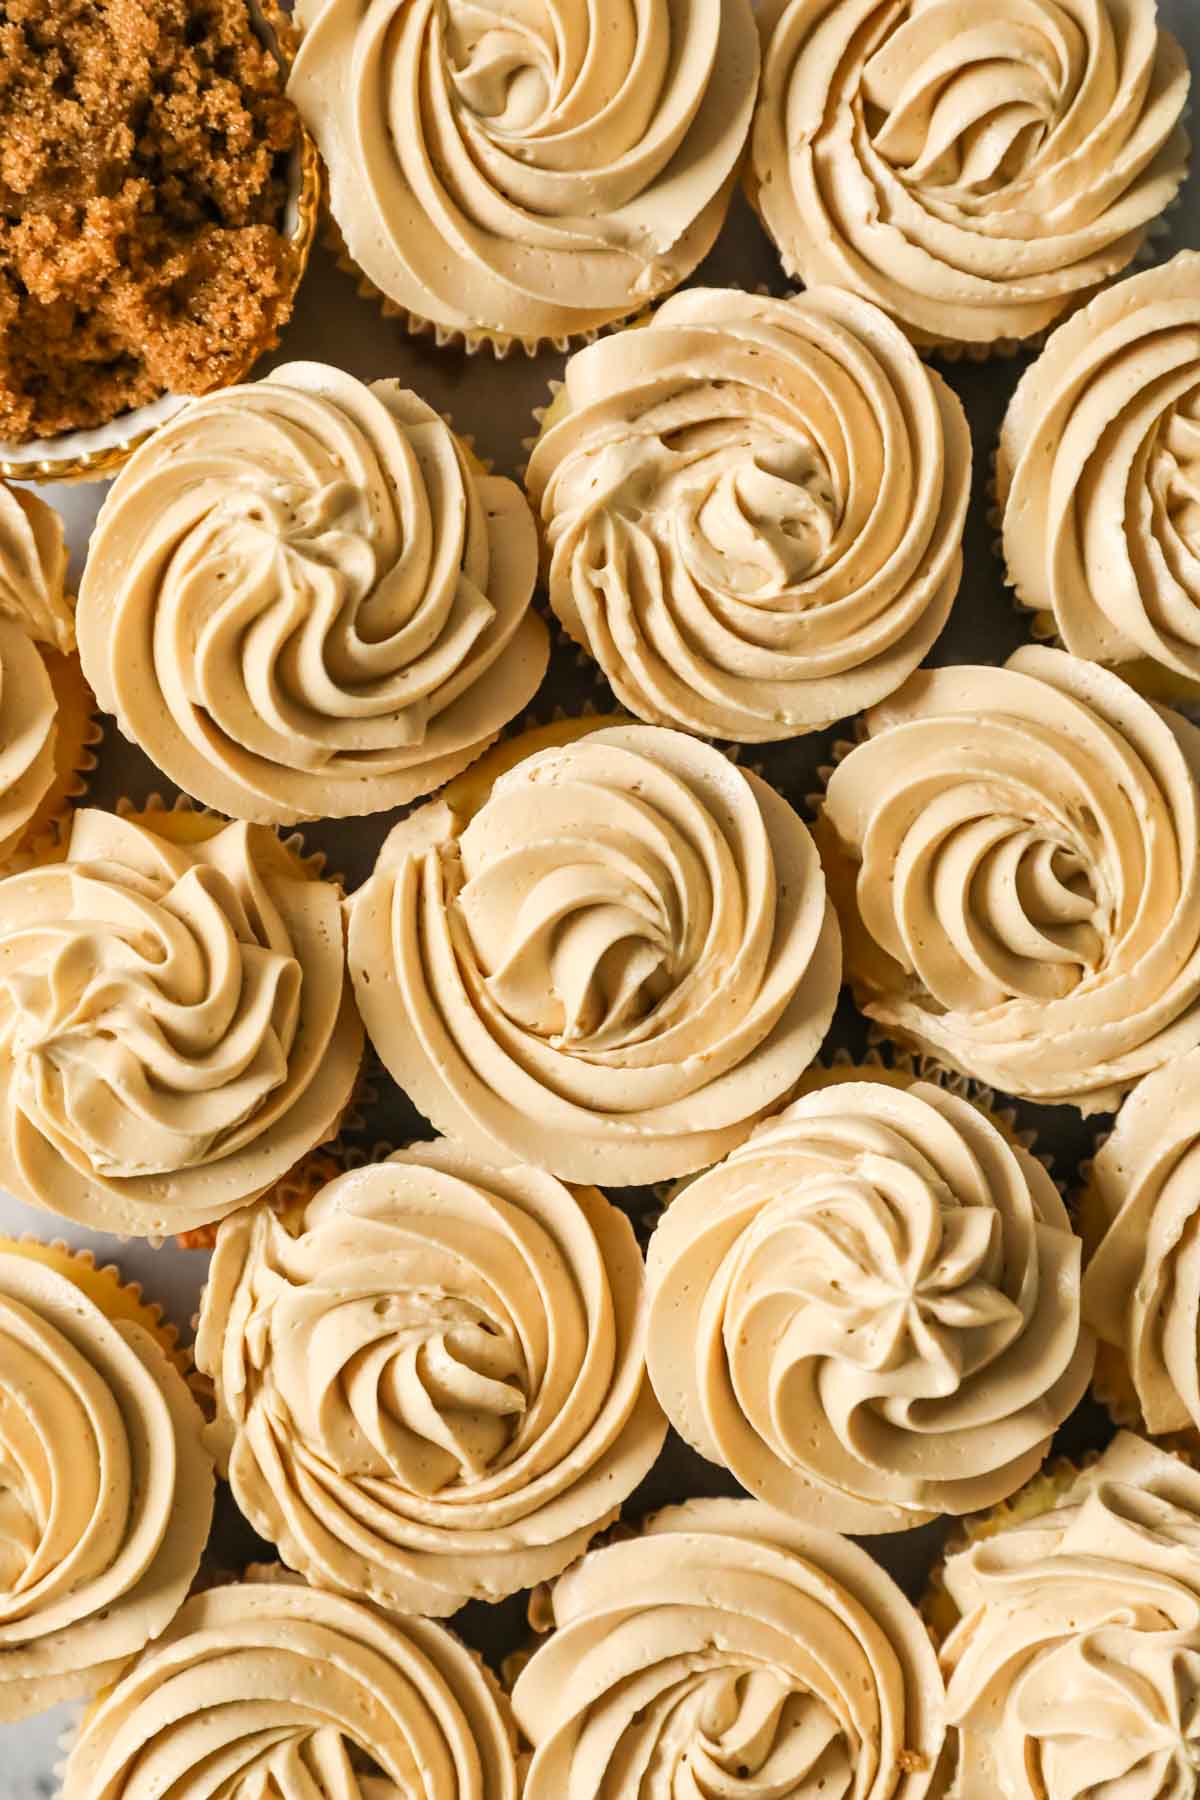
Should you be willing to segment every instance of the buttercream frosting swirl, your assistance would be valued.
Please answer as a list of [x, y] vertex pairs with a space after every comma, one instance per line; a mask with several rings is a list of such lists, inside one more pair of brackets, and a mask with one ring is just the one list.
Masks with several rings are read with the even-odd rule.
[[788, 269], [809, 285], [830, 282], [870, 297], [921, 338], [984, 345], [1028, 338], [1049, 326], [1066, 308], [1128, 265], [1187, 173], [1188, 139], [1180, 123], [1190, 81], [1180, 44], [1158, 24], [1156, 0], [872, 0], [765, 0], [759, 15], [765, 43], [762, 89], [751, 142], [756, 203]]
[[1195, 1793], [1200, 1757], [1200, 1477], [1182, 1461], [1129, 1434], [1122, 1434], [1047, 1513], [1017, 1519], [948, 1560], [945, 1585], [963, 1617], [941, 1650], [948, 1691], [949, 1794], [956, 1800], [1184, 1800]]
[[689, 275], [716, 240], [748, 132], [758, 77], [758, 40], [749, 0], [662, 0], [654, 6], [612, 5], [609, 0], [540, 0], [496, 12], [457, 0], [301, 0], [297, 14], [306, 31], [287, 88], [325, 157], [333, 216], [354, 262], [386, 298], [438, 330], [498, 344], [565, 339], [627, 316]]
[[1184, 678], [1200, 679], [1200, 255], [1185, 251], [1167, 264], [1120, 282], [1059, 328], [1017, 388], [1004, 422], [997, 465], [997, 494], [1003, 509], [1004, 551], [1008, 575], [1025, 605], [1048, 612], [1067, 650], [1092, 660], [1120, 665], [1144, 657]]
[[244, 1800], [260, 1796], [276, 1800], [517, 1800], [518, 1781], [509, 1708], [480, 1661], [443, 1627], [422, 1619], [388, 1618], [367, 1605], [288, 1581], [263, 1579], [213, 1589], [191, 1598], [167, 1632], [133, 1665], [85, 1721], [64, 1772], [62, 1800]]
[[37, 644], [67, 653], [75, 647], [73, 610], [64, 593], [67, 558], [62, 523], [57, 513], [37, 495], [0, 484], [0, 861], [18, 846], [55, 779], [58, 702], [47, 667]]
[[833, 1533], [802, 1528], [755, 1501], [709, 1500], [671, 1508], [649, 1519], [641, 1537], [592, 1552], [556, 1583], [551, 1600], [554, 1630], [516, 1681], [513, 1698], [518, 1722], [534, 1746], [524, 1800], [675, 1800], [675, 1796], [761, 1796], [763, 1800], [915, 1800], [927, 1791], [942, 1743], [944, 1698], [934, 1654], [918, 1616], [884, 1571], [858, 1547]]
[[0, 618], [15, 621], [34, 640], [66, 654], [75, 648], [74, 610], [65, 593], [68, 559], [63, 523], [55, 509], [33, 492], [0, 483]]
[[822, 728], [890, 694], [917, 667], [945, 623], [960, 580], [962, 531], [970, 488], [971, 442], [962, 405], [886, 317], [852, 294], [825, 288], [783, 301], [729, 290], [692, 289], [667, 300], [646, 328], [601, 341], [576, 354], [529, 465], [526, 488], [546, 527], [551, 605], [571, 635], [596, 658], [622, 704], [647, 721], [742, 741], [770, 741]]
[[83, 666], [105, 711], [187, 792], [232, 816], [276, 823], [384, 810], [429, 793], [472, 761], [535, 693], [549, 657], [546, 627], [529, 609], [537, 568], [536, 528], [517, 485], [487, 473], [428, 404], [393, 380], [366, 385], [328, 365], [294, 362], [256, 383], [204, 396], [156, 433], [121, 471], [100, 513], [80, 591], [78, 625]]
[[196, 1362], [213, 1377], [217, 1406], [213, 1443], [243, 1513], [292, 1565], [320, 1586], [370, 1598], [393, 1610], [444, 1617], [471, 1598], [495, 1600], [557, 1574], [580, 1553], [654, 1464], [667, 1430], [645, 1376], [644, 1268], [631, 1225], [595, 1188], [572, 1191], [534, 1168], [495, 1165], [443, 1139], [336, 1178], [289, 1219], [262, 1203], [222, 1223], [200, 1317]]
[[842, 963], [837, 926], [811, 835], [789, 806], [761, 780], [697, 740], [652, 726], [617, 726], [527, 757], [499, 779], [469, 823], [440, 801], [409, 817], [387, 839], [371, 879], [352, 899], [348, 954], [356, 993], [369, 1034], [395, 1078], [436, 1126], [486, 1155], [516, 1157], [571, 1181], [648, 1182], [701, 1168], [740, 1141], [810, 1062], [831, 1020]]
[[1148, 1076], [1123, 1105], [1114, 1130], [1095, 1156], [1089, 1188], [1105, 1232], [1087, 1267], [1083, 1289], [1084, 1313], [1100, 1340], [1122, 1352], [1148, 1429], [1156, 1435], [1200, 1427], [1200, 1049], [1194, 1049]]
[[909, 1088], [858, 1081], [818, 1089], [765, 1123], [720, 1165], [681, 1188], [654, 1233], [649, 1252], [651, 1378], [668, 1417], [686, 1439], [773, 1507], [814, 1524], [857, 1533], [904, 1529], [942, 1513], [963, 1514], [1008, 1496], [1039, 1468], [1054, 1432], [1085, 1394], [1093, 1363], [1093, 1338], [1080, 1328], [1080, 1246], [1050, 1175], [971, 1103], [924, 1082]]
[[208, 1535], [213, 1507], [213, 1466], [202, 1444], [203, 1417], [185, 1382], [146, 1328], [133, 1322], [113, 1322], [64, 1275], [20, 1253], [0, 1252], [0, 1720], [15, 1720], [98, 1690], [127, 1659], [163, 1630], [186, 1598]]
[[339, 891], [308, 874], [267, 828], [236, 824], [192, 843], [175, 842], [127, 819], [85, 808], [74, 815], [66, 859], [8, 877], [0, 893], [0, 1183], [26, 1199], [88, 1226], [134, 1235], [166, 1235], [215, 1220], [266, 1189], [334, 1131], [356, 1079], [363, 1041], [345, 974]]
[[1143, 700], [1120, 677], [1058, 650], [1030, 647], [1017, 652], [1003, 668], [966, 666], [918, 672], [893, 699], [867, 714], [868, 739], [846, 757], [830, 779], [821, 827], [847, 932], [847, 967], [869, 1016], [944, 1062], [1001, 1090], [1048, 1103], [1073, 1103], [1086, 1113], [1113, 1108], [1139, 1078], [1200, 1042], [1200, 731], [1179, 715]]

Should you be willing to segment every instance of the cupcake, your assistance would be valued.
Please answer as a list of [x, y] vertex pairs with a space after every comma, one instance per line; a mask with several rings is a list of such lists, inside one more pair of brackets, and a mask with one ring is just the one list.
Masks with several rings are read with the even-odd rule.
[[1200, 1049], [1193, 1049], [1148, 1076], [1122, 1108], [1114, 1130], [1096, 1154], [1079, 1211], [1089, 1257], [1083, 1290], [1084, 1313], [1100, 1341], [1096, 1390], [1121, 1424], [1142, 1423], [1152, 1434], [1200, 1433], [1200, 1286], [1197, 1281], [1197, 1231], [1200, 1224]]
[[655, 1231], [648, 1254], [650, 1374], [667, 1417], [685, 1439], [768, 1504], [805, 1523], [857, 1534], [905, 1529], [944, 1513], [962, 1514], [1010, 1495], [1039, 1468], [1052, 1434], [1082, 1399], [1091, 1374], [1095, 1345], [1080, 1323], [1080, 1247], [1054, 1183], [1042, 1165], [970, 1102], [922, 1081], [906, 1087], [864, 1080], [819, 1088], [764, 1123], [720, 1165], [682, 1187]]
[[917, 1800], [928, 1791], [942, 1742], [944, 1697], [934, 1653], [916, 1612], [884, 1571], [857, 1546], [831, 1533], [805, 1529], [754, 1501], [708, 1500], [672, 1507], [648, 1520], [640, 1536], [591, 1553], [557, 1581], [550, 1602], [554, 1630], [519, 1676], [512, 1695], [518, 1723], [534, 1747], [523, 1800], [670, 1794], [854, 1795], [856, 1800]]
[[750, 124], [760, 61], [750, 0], [661, 0], [655, 7], [601, 11], [581, 2], [545, 14], [519, 7], [489, 12], [459, 0], [417, 9], [397, 0], [299, 0], [297, 18], [305, 31], [287, 88], [325, 158], [331, 211], [347, 266], [414, 330], [433, 330], [439, 340], [505, 353], [519, 344], [532, 354], [544, 342], [560, 345], [629, 316], [679, 284], [707, 254], [721, 227]]
[[121, 1287], [116, 1273], [59, 1247], [0, 1239], [0, 1721], [10, 1722], [100, 1690], [125, 1660], [165, 1629], [186, 1598], [207, 1540], [213, 1509], [213, 1467], [202, 1442], [203, 1417], [171, 1355], [173, 1340], [134, 1288]]
[[548, 632], [529, 607], [537, 572], [536, 531], [517, 485], [489, 474], [434, 410], [394, 380], [367, 385], [328, 365], [295, 362], [259, 382], [202, 398], [144, 445], [121, 473], [100, 511], [80, 592], [78, 623], [83, 664], [103, 706], [171, 779], [196, 798], [234, 816], [275, 824], [388, 810], [431, 792], [470, 763], [535, 693], [548, 663]]
[[1133, 260], [1187, 174], [1189, 145], [1181, 124], [1190, 80], [1184, 51], [1158, 22], [1157, 0], [1092, 0], [1065, 8], [1056, 0], [997, 0], [990, 6], [945, 0], [765, 0], [758, 15], [764, 40], [763, 80], [752, 134], [750, 195], [789, 272], [810, 285], [833, 282], [878, 303], [920, 342], [990, 350], [1035, 336]]
[[1200, 731], [1179, 715], [1150, 705], [1116, 675], [1057, 650], [1027, 647], [1000, 668], [967, 666], [917, 672], [894, 698], [866, 715], [866, 737], [831, 774], [817, 833], [845, 933], [848, 978], [860, 1004], [885, 1032], [974, 1079], [1033, 1101], [1076, 1104], [1084, 1114], [1112, 1109], [1139, 1079], [1200, 1042]]
[[1000, 1800], [1070, 1800], [1111, 1795], [1150, 1800], [1193, 1795], [1200, 1758], [1200, 1716], [1194, 1698], [1200, 1659], [1200, 1475], [1178, 1458], [1124, 1433], [1084, 1472], [1063, 1466], [997, 1515], [986, 1515], [966, 1545], [948, 1558], [936, 1600], [939, 1612], [954, 1623], [940, 1651], [948, 1692], [946, 1757], [939, 1792]]
[[371, 878], [350, 900], [349, 957], [355, 991], [368, 1033], [392, 1075], [434, 1125], [486, 1158], [525, 1161], [569, 1182], [651, 1183], [706, 1166], [745, 1138], [758, 1118], [780, 1102], [815, 1054], [832, 1018], [841, 968], [838, 930], [813, 840], [801, 820], [767, 784], [700, 741], [654, 727], [617, 725], [526, 757], [500, 777], [469, 818], [442, 799], [410, 815], [386, 840]]
[[8, 148], [0, 191], [0, 472], [47, 478], [105, 474], [185, 397], [239, 380], [288, 319], [315, 225], [318, 169], [294, 108], [285, 97], [283, 57], [266, 6], [255, 0], [143, 0], [131, 7], [77, 0], [27, 0], [4, 25], [0, 133]]
[[486, 1669], [445, 1628], [425, 1620], [388, 1618], [370, 1607], [262, 1572], [260, 1578], [210, 1589], [191, 1598], [168, 1631], [132, 1665], [84, 1721], [63, 1770], [61, 1800], [149, 1800], [150, 1795], [277, 1796], [288, 1800], [516, 1800], [519, 1787], [510, 1710]]
[[1155, 697], [1195, 699], [1200, 693], [1200, 254], [1184, 252], [1162, 267], [1147, 270], [1105, 292], [1058, 329], [1017, 388], [1004, 422], [995, 472], [1007, 575], [1022, 605], [1041, 615], [1041, 627], [1076, 655], [1119, 667]]
[[884, 315], [852, 294], [825, 288], [783, 301], [729, 290], [692, 289], [664, 303], [646, 329], [619, 333], [573, 356], [529, 464], [526, 490], [544, 525], [550, 602], [569, 634], [596, 659], [621, 703], [645, 721], [745, 742], [772, 741], [816, 730], [886, 697], [918, 666], [946, 622], [962, 573], [961, 541], [971, 478], [971, 438], [960, 402]]
[[0, 1185], [28, 1201], [90, 1227], [137, 1236], [163, 1236], [217, 1219], [269, 1189], [315, 1146], [335, 1133], [359, 1068], [362, 1039], [345, 975], [339, 890], [313, 873], [267, 829], [184, 814], [125, 818], [86, 808], [75, 814], [64, 860], [9, 876], [0, 886]]
[[657, 1458], [667, 1429], [646, 1380], [643, 1263], [629, 1221], [594, 1188], [572, 1191], [534, 1168], [498, 1165], [441, 1139], [340, 1176], [284, 1217], [264, 1202], [227, 1218], [220, 1228], [198, 1328], [197, 1365], [213, 1379], [217, 1415], [210, 1439], [237, 1501], [254, 1528], [315, 1585], [374, 1601], [391, 1611], [446, 1617], [469, 1599], [497, 1600], [561, 1572], [608, 1523]]

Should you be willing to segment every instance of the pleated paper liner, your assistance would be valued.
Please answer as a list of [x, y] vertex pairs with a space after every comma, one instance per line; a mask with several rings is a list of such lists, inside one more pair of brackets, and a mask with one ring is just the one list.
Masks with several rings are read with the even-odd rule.
[[84, 678], [77, 656], [38, 644], [56, 700], [54, 778], [16, 844], [0, 862], [0, 877], [56, 859], [67, 837], [73, 810], [86, 794], [89, 778], [97, 767], [97, 750], [103, 738], [96, 702]]

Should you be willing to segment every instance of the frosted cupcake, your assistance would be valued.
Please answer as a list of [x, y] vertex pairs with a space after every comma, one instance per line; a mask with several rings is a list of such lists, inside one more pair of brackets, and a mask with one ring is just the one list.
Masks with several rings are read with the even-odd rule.
[[537, 573], [536, 529], [517, 485], [489, 474], [432, 408], [393, 380], [366, 385], [327, 364], [290, 363], [260, 382], [203, 398], [156, 434], [122, 471], [101, 510], [81, 587], [77, 622], [83, 663], [103, 708], [186, 793], [233, 816], [275, 824], [388, 810], [431, 792], [470, 763], [536, 692], [549, 658], [546, 628], [529, 608]]
[[330, 207], [350, 265], [414, 329], [435, 330], [439, 340], [506, 350], [568, 340], [624, 318], [679, 284], [707, 254], [720, 230], [747, 135], [757, 85], [759, 48], [750, 0], [663, 0], [651, 9], [598, 10], [580, 0], [560, 0], [490, 14], [460, 0], [436, 8], [413, 8], [395, 0], [303, 0], [296, 11], [305, 33], [287, 89], [318, 143], [328, 172]]
[[757, 1119], [781, 1101], [815, 1054], [831, 1020], [841, 969], [838, 930], [813, 840], [799, 817], [760, 779], [694, 738], [647, 726], [616, 726], [525, 757], [476, 796], [473, 813], [442, 799], [410, 815], [386, 840], [372, 877], [350, 900], [349, 957], [355, 991], [367, 1030], [391, 1074], [434, 1124], [483, 1156], [530, 1162], [566, 1180], [614, 1185], [650, 1182], [702, 1168], [744, 1139]]
[[1180, 715], [1153, 707], [1113, 673], [1055, 650], [1029, 647], [1001, 668], [966, 666], [918, 672], [893, 699], [866, 715], [866, 740], [848, 753], [830, 777], [818, 833], [845, 932], [848, 979], [866, 1013], [895, 1038], [990, 1086], [1043, 1103], [1074, 1103], [1085, 1113], [1112, 1109], [1138, 1080], [1200, 1042], [1200, 731]]
[[743, 742], [771, 741], [818, 730], [887, 696], [918, 666], [946, 622], [962, 574], [961, 540], [971, 478], [971, 436], [959, 401], [889, 320], [855, 295], [827, 288], [782, 301], [728, 290], [692, 289], [664, 303], [646, 328], [620, 333], [573, 356], [529, 463], [526, 488], [545, 529], [550, 603], [571, 636], [596, 659], [621, 703], [645, 721]]
[[997, 0], [987, 7], [946, 0], [767, 0], [758, 14], [764, 39], [763, 81], [752, 138], [751, 195], [789, 271], [809, 286], [829, 282], [872, 298], [921, 341], [992, 349], [1043, 332], [1067, 309], [1129, 265], [1187, 174], [1189, 141], [1180, 123], [1190, 86], [1185, 53], [1158, 21], [1157, 0], [1090, 0], [1067, 8], [1052, 0]]

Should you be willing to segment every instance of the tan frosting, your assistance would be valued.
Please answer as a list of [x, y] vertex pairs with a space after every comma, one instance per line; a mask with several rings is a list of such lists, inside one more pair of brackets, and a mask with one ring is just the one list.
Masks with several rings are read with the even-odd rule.
[[540, 0], [492, 11], [454, 0], [302, 0], [297, 14], [306, 31], [287, 88], [322, 150], [329, 176], [332, 213], [355, 263], [384, 295], [417, 317], [449, 332], [531, 341], [585, 332], [623, 317], [680, 282], [704, 257], [716, 237], [749, 129], [760, 54], [749, 0], [660, 0], [653, 6], [614, 6], [607, 0]]
[[546, 525], [551, 603], [570, 634], [596, 658], [621, 702], [647, 721], [743, 741], [768, 741], [817, 729], [885, 697], [917, 666], [946, 622], [961, 574], [961, 535], [970, 488], [971, 442], [961, 403], [882, 314], [853, 295], [825, 288], [789, 301], [702, 288], [678, 294], [659, 309], [647, 329], [621, 334], [578, 352], [528, 468], [527, 488]]
[[644, 1270], [631, 1225], [596, 1189], [571, 1190], [533, 1168], [493, 1165], [447, 1141], [418, 1145], [332, 1182], [286, 1222], [264, 1203], [222, 1223], [198, 1329], [197, 1362], [214, 1380], [218, 1413], [212, 1439], [242, 1511], [289, 1563], [318, 1585], [373, 1599], [393, 1610], [444, 1617], [472, 1598], [494, 1600], [558, 1574], [607, 1523], [658, 1457], [667, 1429], [645, 1378]]
[[997, 493], [1004, 510], [1004, 546], [1008, 575], [1026, 605], [1051, 612], [1056, 630], [1071, 652], [1100, 662], [1125, 663], [1144, 656], [1186, 678], [1200, 679], [1200, 255], [1185, 251], [1168, 264], [1117, 284], [1060, 328], [1019, 384], [1005, 419], [997, 465]]
[[944, 1698], [933, 1652], [919, 1617], [883, 1570], [856, 1546], [832, 1533], [802, 1528], [755, 1501], [708, 1500], [668, 1509], [649, 1520], [641, 1537], [591, 1553], [557, 1582], [552, 1597], [554, 1631], [517, 1680], [513, 1696], [518, 1722], [535, 1747], [524, 1800], [674, 1800], [741, 1795], [769, 1800], [914, 1800], [926, 1793], [942, 1741]]
[[1050, 1175], [970, 1103], [932, 1086], [854, 1082], [812, 1092], [756, 1131], [718, 1167], [681, 1188], [656, 1230], [647, 1256], [650, 1293], [649, 1367], [656, 1391], [675, 1428], [705, 1456], [728, 1467], [757, 1497], [800, 1520], [855, 1533], [903, 1529], [943, 1512], [961, 1514], [1003, 1499], [1037, 1471], [1054, 1432], [1085, 1394], [1093, 1363], [1092, 1334], [1080, 1330], [1080, 1246]]
[[1123, 1106], [1113, 1133], [1096, 1155], [1090, 1186], [1107, 1230], [1088, 1265], [1083, 1290], [1085, 1316], [1100, 1338], [1123, 1351], [1147, 1428], [1156, 1434], [1200, 1427], [1200, 1049], [1195, 1049], [1148, 1077]]
[[29, 490], [12, 488], [0, 481], [0, 618], [16, 621], [30, 637], [64, 653], [75, 649], [74, 609], [65, 594], [68, 557], [62, 520], [51, 506]]
[[428, 793], [468, 765], [534, 694], [546, 667], [549, 641], [543, 624], [529, 609], [538, 564], [534, 522], [516, 484], [485, 473], [432, 408], [392, 380], [368, 386], [323, 363], [294, 363], [251, 385], [204, 396], [154, 435], [121, 472], [100, 513], [81, 586], [78, 623], [83, 666], [103, 707], [185, 791], [234, 816], [275, 823], [384, 810]]
[[211, 1462], [201, 1443], [202, 1416], [180, 1375], [142, 1325], [110, 1322], [64, 1275], [18, 1254], [0, 1253], [0, 1721], [12, 1721], [98, 1689], [124, 1661], [164, 1629], [186, 1598], [211, 1526], [214, 1487]]
[[941, 1651], [947, 1681], [951, 1800], [1190, 1800], [1200, 1771], [1200, 1477], [1180, 1460], [1135, 1437], [1123, 1433], [1094, 1465], [1078, 1477], [1052, 1511], [1021, 1519], [948, 1560], [945, 1584], [964, 1617]]
[[57, 513], [36, 495], [0, 484], [0, 860], [16, 847], [55, 780], [57, 699], [36, 641], [66, 652], [74, 648], [73, 612], [63, 593], [67, 559], [62, 523]]
[[361, 1054], [361, 1031], [346, 981], [337, 888], [309, 878], [266, 828], [232, 824], [205, 841], [178, 845], [120, 817], [87, 809], [75, 813], [66, 861], [10, 876], [0, 892], [0, 1183], [31, 1201], [89, 1226], [136, 1235], [168, 1234], [219, 1218], [268, 1187], [333, 1131], [353, 1087]]
[[516, 1157], [572, 1181], [648, 1182], [700, 1168], [734, 1147], [811, 1061], [833, 1015], [841, 961], [837, 926], [812, 838], [798, 817], [766, 784], [710, 747], [676, 732], [636, 725], [599, 730], [573, 744], [528, 756], [496, 783], [486, 803], [465, 826], [446, 803], [434, 803], [397, 826], [383, 847], [373, 877], [351, 900], [349, 955], [356, 996], [370, 1036], [394, 1077], [435, 1125], [486, 1155]]
[[421, 1619], [389, 1619], [366, 1605], [284, 1580], [263, 1580], [212, 1589], [189, 1600], [168, 1632], [137, 1661], [86, 1720], [66, 1766], [61, 1800], [261, 1800], [516, 1800], [518, 1783], [508, 1706], [478, 1660], [443, 1627]]
[[852, 873], [844, 896], [848, 970], [871, 1018], [961, 1070], [1007, 1092], [1046, 1102], [1071, 1102], [1085, 1112], [1111, 1109], [1139, 1078], [1200, 1042], [1200, 732], [1178, 714], [1150, 705], [1114, 674], [1055, 650], [1027, 647], [1001, 668], [966, 666], [918, 672], [892, 700], [868, 714], [868, 740], [850, 753], [830, 778], [822, 829]]
[[1189, 146], [1180, 122], [1190, 83], [1184, 51], [1158, 23], [1155, 0], [794, 0], [764, 0], [759, 16], [765, 44], [762, 88], [752, 139], [755, 199], [788, 269], [809, 284], [831, 282], [864, 294], [925, 338], [985, 344], [1028, 337], [1048, 327], [1070, 303], [1127, 266], [1182, 183]]

